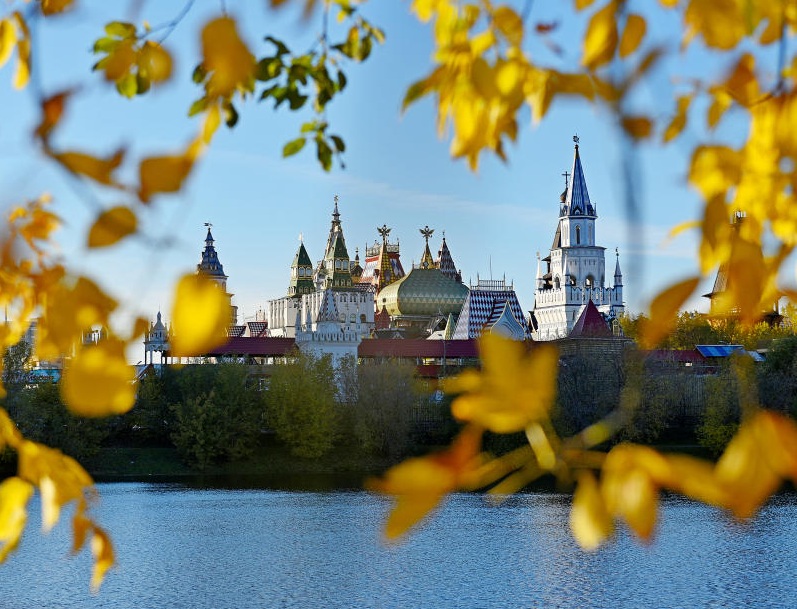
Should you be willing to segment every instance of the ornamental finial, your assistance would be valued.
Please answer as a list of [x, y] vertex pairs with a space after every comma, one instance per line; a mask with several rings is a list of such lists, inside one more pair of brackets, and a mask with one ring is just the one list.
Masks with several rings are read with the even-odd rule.
[[420, 229], [419, 230], [422, 236], [424, 236], [427, 244], [434, 231], [434, 229], [430, 229], [427, 224], [424, 228]]
[[377, 227], [377, 230], [380, 235], [383, 239], [383, 244], [387, 244], [387, 238], [390, 232], [391, 232], [391, 228], [388, 228], [384, 223], [382, 227]]
[[578, 146], [580, 140], [579, 139], [578, 135], [574, 135], [573, 138], [574, 143]]

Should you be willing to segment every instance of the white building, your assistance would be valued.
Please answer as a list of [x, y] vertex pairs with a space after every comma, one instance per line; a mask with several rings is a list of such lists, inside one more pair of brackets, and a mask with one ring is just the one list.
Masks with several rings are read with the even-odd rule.
[[592, 301], [605, 318], [612, 319], [624, 311], [622, 278], [618, 252], [615, 264], [613, 287], [606, 287], [605, 247], [596, 245], [596, 207], [590, 200], [579, 153], [578, 137], [574, 137], [575, 149], [572, 174], [566, 174], [566, 189], [560, 197], [560, 214], [550, 254], [542, 259], [538, 258], [534, 308], [532, 314], [534, 340], [547, 341], [566, 337], [571, 331], [587, 302]]
[[298, 342], [323, 342], [321, 336], [311, 340], [309, 333], [318, 333], [330, 337], [331, 324], [337, 324], [338, 333], [351, 334], [357, 337], [357, 343], [372, 334], [374, 327], [374, 291], [372, 286], [364, 284], [354, 284], [351, 275], [352, 264], [349, 258], [339, 214], [336, 196], [330, 231], [324, 256], [314, 270], [305, 246], [301, 243], [291, 266], [291, 278], [287, 296], [269, 301], [268, 326], [270, 336], [296, 338]]

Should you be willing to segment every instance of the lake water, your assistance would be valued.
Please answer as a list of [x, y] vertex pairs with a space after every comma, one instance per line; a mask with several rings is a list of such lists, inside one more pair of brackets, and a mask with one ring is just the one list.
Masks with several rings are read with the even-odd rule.
[[380, 528], [389, 505], [385, 499], [363, 492], [305, 492], [197, 489], [175, 484], [112, 483], [99, 485], [102, 500], [95, 514], [114, 537], [119, 565], [109, 573], [98, 596], [89, 594], [90, 560], [87, 551], [77, 557], [69, 556], [70, 535], [66, 520], [47, 536], [41, 534], [37, 507], [19, 550], [0, 570], [0, 607], [13, 609], [70, 608], [310, 608], [613, 608], [794, 608], [797, 604], [797, 496], [779, 495], [752, 523], [738, 524], [714, 509], [677, 499], [665, 499], [656, 541], [647, 547], [624, 535], [601, 551], [586, 554], [575, 545], [567, 527], [569, 496], [553, 494], [523, 494], [495, 508], [477, 495], [452, 496], [431, 521], [401, 544], [387, 546], [380, 542]]

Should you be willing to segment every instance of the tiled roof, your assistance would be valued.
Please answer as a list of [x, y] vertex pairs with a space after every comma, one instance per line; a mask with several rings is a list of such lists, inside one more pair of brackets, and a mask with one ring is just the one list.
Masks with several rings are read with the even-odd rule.
[[412, 357], [433, 358], [437, 357], [456, 358], [478, 358], [477, 340], [450, 340], [452, 341], [417, 339], [368, 339], [362, 341], [358, 348], [358, 357]]
[[231, 325], [227, 330], [227, 335], [231, 337], [237, 337], [242, 336], [247, 326], [241, 325]]
[[568, 335], [568, 338], [581, 338], [588, 337], [592, 338], [601, 337], [608, 337], [612, 336], [612, 332], [607, 323], [593, 302], [590, 299], [582, 310], [574, 326]]
[[283, 356], [291, 352], [295, 345], [295, 340], [292, 338], [278, 337], [232, 337], [225, 344], [210, 351], [207, 356], [218, 356], [235, 354], [238, 355], [261, 356]]
[[478, 338], [485, 326], [493, 315], [499, 316], [503, 309], [503, 304], [508, 303], [510, 311], [517, 321], [523, 328], [526, 338], [530, 338], [531, 334], [521, 306], [514, 290], [479, 289], [478, 286], [471, 289], [460, 314], [454, 334], [454, 339]]
[[705, 357], [728, 357], [734, 353], [740, 354], [745, 352], [743, 345], [696, 345], [696, 348], [699, 353]]
[[[454, 358], [478, 358], [477, 344], [476, 340], [453, 340], [449, 341], [417, 339], [366, 339], [361, 342], [358, 348], [358, 357], [408, 357], [431, 358], [439, 357]], [[274, 337], [237, 337], [231, 339], [225, 344], [209, 352], [208, 356], [218, 356], [234, 354], [265, 357], [272, 356], [283, 356], [289, 354], [295, 346], [294, 338]]]
[[446, 315], [450, 313], [459, 313], [463, 303], [467, 297], [468, 287], [447, 277], [437, 268], [424, 269], [415, 267], [406, 276], [383, 289], [378, 296], [378, 307], [385, 306], [391, 315]]
[[266, 332], [268, 326], [267, 322], [261, 321], [254, 322], [248, 322], [249, 334], [252, 337], [258, 337], [262, 335]]

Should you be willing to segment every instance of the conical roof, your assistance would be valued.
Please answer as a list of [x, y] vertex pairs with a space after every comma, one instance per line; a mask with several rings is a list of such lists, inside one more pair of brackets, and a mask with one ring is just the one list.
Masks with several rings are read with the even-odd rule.
[[220, 262], [214, 244], [214, 240], [209, 226], [205, 242], [205, 247], [201, 255], [201, 261], [197, 268], [197, 272], [208, 277], [223, 279], [228, 278], [224, 273], [223, 265]]
[[575, 145], [575, 151], [571, 179], [567, 189], [567, 192], [563, 209], [563, 215], [578, 216], [595, 216], [595, 210], [590, 201], [580, 157], [579, 151], [578, 136], [574, 137]]
[[444, 234], [436, 262], [436, 266], [440, 269], [443, 274], [452, 279], [461, 282], [461, 276], [457, 271], [455, 264], [452, 257]]
[[574, 326], [568, 335], [568, 338], [585, 338], [608, 337], [612, 336], [612, 332], [607, 323], [602, 316], [593, 302], [589, 300], [582, 311]]
[[303, 242], [302, 241], [294, 257], [291, 267], [291, 277], [288, 292], [288, 296], [295, 297], [304, 294], [311, 294], [315, 289], [313, 278], [313, 269], [312, 262], [307, 252]]

